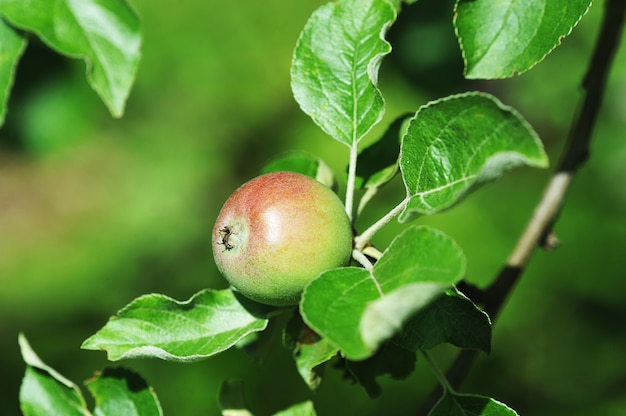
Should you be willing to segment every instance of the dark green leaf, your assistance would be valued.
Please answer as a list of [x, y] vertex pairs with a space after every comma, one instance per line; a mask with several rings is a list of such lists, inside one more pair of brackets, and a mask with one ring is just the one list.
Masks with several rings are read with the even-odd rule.
[[279, 156], [265, 165], [262, 171], [263, 174], [272, 172], [283, 171], [289, 171], [303, 174], [317, 180], [332, 189], [336, 187], [336, 179], [332, 170], [324, 161], [306, 152], [298, 151], [294, 151]]
[[508, 77], [525, 72], [539, 62], [561, 43], [562, 39], [569, 34], [589, 8], [592, 0], [505, 0], [496, 2], [488, 0], [458, 0], [454, 20], [457, 36], [464, 56], [466, 77], [490, 79]]
[[385, 375], [389, 375], [393, 378], [399, 380], [407, 377], [415, 370], [416, 354], [411, 352], [392, 343], [387, 343], [380, 348], [373, 356], [363, 361], [347, 361], [346, 365], [348, 369], [355, 378], [366, 390], [369, 396], [373, 398], [378, 397], [382, 391], [380, 386], [376, 380], [380, 376]]
[[163, 414], [158, 400], [152, 388], [137, 374], [129, 370], [118, 368], [113, 369], [107, 369], [86, 382], [88, 387], [95, 399], [96, 404], [94, 412], [96, 416], [111, 416], [115, 415], [134, 416], [159, 416]]
[[453, 393], [447, 391], [444, 395], [431, 411], [428, 416], [517, 416], [517, 413], [506, 405], [491, 398], [475, 395], [464, 395]]
[[416, 351], [420, 349], [430, 349], [442, 343], [449, 343], [461, 348], [472, 349], [480, 349], [489, 354], [491, 343], [491, 325], [489, 317], [470, 300], [455, 290], [449, 290], [419, 312], [406, 323], [402, 331], [395, 339], [397, 343], [412, 351]]
[[403, 135], [406, 128], [406, 124], [410, 116], [404, 115], [394, 121], [389, 127], [383, 136], [376, 142], [359, 153], [355, 185], [358, 188], [379, 188], [393, 178], [399, 170], [398, 163], [400, 148], [400, 139]]
[[464, 258], [455, 242], [441, 232], [425, 227], [410, 227], [396, 238], [371, 271], [360, 268], [342, 268], [323, 273], [305, 288], [301, 305], [302, 317], [311, 328], [341, 350], [348, 359], [361, 360], [370, 357], [380, 345], [399, 331], [404, 322], [438, 295], [461, 278], [464, 272], [465, 263]]
[[449, 208], [478, 186], [499, 177], [506, 170], [522, 165], [537, 167], [547, 167], [548, 161], [543, 146], [536, 133], [516, 111], [502, 104], [494, 97], [481, 93], [466, 93], [445, 98], [431, 103], [419, 109], [409, 126], [401, 144], [400, 165], [403, 179], [407, 190], [408, 204], [400, 217], [400, 221], [408, 221], [416, 214], [430, 214]]
[[244, 383], [240, 380], [227, 380], [221, 383], [219, 394], [219, 404], [223, 416], [252, 416], [252, 413], [247, 409], [247, 405], [244, 396]]
[[295, 314], [285, 328], [284, 342], [287, 348], [291, 350], [296, 363], [297, 370], [309, 388], [313, 390], [317, 388], [321, 382], [322, 365], [337, 355], [338, 351], [336, 347], [330, 345], [327, 339], [322, 338], [303, 322], [300, 314]]
[[88, 69], [88, 80], [91, 86], [100, 96], [114, 117], [122, 116], [125, 104], [135, 77], [139, 61], [141, 38], [138, 17], [125, 0], [84, 0], [78, 1], [60, 0], [56, 1], [42, 0], [3, 0], [0, 6], [0, 12], [12, 25], [34, 33], [49, 46], [65, 56], [84, 59]]
[[228, 349], [248, 334], [265, 329], [268, 322], [267, 318], [255, 316], [241, 304], [231, 290], [214, 291], [204, 290], [195, 295], [188, 301], [180, 302], [159, 294], [146, 295], [136, 299], [110, 319], [104, 327], [83, 343], [82, 348], [94, 350], [107, 350], [109, 360], [143, 357], [152, 357], [175, 361], [192, 361], [206, 358]]
[[395, 10], [386, 0], [340, 0], [322, 6], [314, 12], [304, 27], [296, 46], [291, 71], [291, 83], [294, 96], [304, 112], [310, 116], [331, 137], [349, 146], [356, 144], [382, 117], [384, 110], [384, 101], [377, 87], [378, 72], [382, 57], [391, 51], [391, 47], [384, 39], [385, 32], [395, 18]]
[[25, 38], [11, 27], [4, 20], [0, 18], [0, 126], [3, 124], [7, 110], [6, 107], [10, 93], [11, 88], [13, 84], [15, 69], [24, 50], [27, 43]]
[[55, 414], [71, 416], [76, 415], [85, 416], [90, 414], [86, 407], [85, 401], [80, 391], [76, 385], [43, 362], [32, 349], [24, 335], [20, 334], [19, 341], [21, 352], [24, 360], [27, 365], [25, 375], [20, 388], [20, 406], [24, 416], [44, 416]]

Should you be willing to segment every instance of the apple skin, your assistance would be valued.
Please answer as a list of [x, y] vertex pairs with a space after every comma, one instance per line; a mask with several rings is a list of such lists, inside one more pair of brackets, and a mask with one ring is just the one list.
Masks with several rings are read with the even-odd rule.
[[229, 283], [244, 296], [261, 303], [277, 306], [293, 305], [298, 303], [303, 288], [322, 272], [345, 265], [350, 261], [353, 244], [353, 236], [349, 218], [341, 201], [333, 191], [316, 180], [302, 174], [290, 172], [273, 172], [256, 177], [238, 188], [226, 201], [219, 214], [213, 229], [212, 249], [217, 267]]

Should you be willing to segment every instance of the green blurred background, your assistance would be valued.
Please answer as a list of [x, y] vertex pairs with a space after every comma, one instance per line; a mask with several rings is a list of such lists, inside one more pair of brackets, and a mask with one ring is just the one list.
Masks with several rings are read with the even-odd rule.
[[[123, 118], [115, 121], [84, 80], [84, 63], [58, 57], [33, 38], [20, 65], [6, 123], [0, 131], [0, 365], [2, 371], [0, 415], [19, 415], [18, 390], [24, 370], [17, 344], [17, 333], [23, 331], [43, 360], [79, 384], [107, 364], [104, 353], [80, 350], [78, 346], [120, 308], [141, 294], [155, 292], [183, 300], [205, 287], [226, 288], [212, 261], [209, 231], [220, 206], [233, 189], [256, 174], [275, 154], [299, 148], [323, 157], [336, 172], [344, 173], [348, 149], [324, 135], [299, 109], [289, 90], [289, 67], [293, 46], [308, 16], [323, 1], [208, 2], [189, 0], [173, 6], [167, 2], [132, 0], [143, 22], [144, 39], [140, 69]], [[552, 253], [537, 252], [496, 326], [491, 357], [481, 355], [463, 390], [491, 395], [527, 415], [626, 415], [626, 185], [626, 47], [620, 48], [593, 140], [592, 157], [576, 178], [556, 231], [563, 245]], [[581, 95], [580, 83], [595, 40], [603, 6], [600, 0], [558, 49], [529, 73], [506, 81], [463, 81], [462, 63], [451, 22], [453, 1], [419, 2], [404, 11], [389, 36], [395, 51], [384, 61], [379, 82], [388, 105], [385, 120], [367, 140], [372, 140], [394, 117], [447, 94], [477, 89], [488, 91], [519, 110], [539, 132], [555, 166]], [[242, 351], [234, 350], [192, 365], [138, 359], [117, 363], [140, 372], [155, 389], [167, 415], [217, 415], [217, 391], [222, 379], [244, 379], [250, 407], [259, 415], [269, 415], [298, 401], [314, 398], [319, 415], [413, 415], [436, 382], [423, 362], [406, 382], [382, 378], [383, 396], [371, 400], [360, 386], [341, 380], [341, 373], [329, 367], [319, 391], [310, 393], [298, 376], [288, 352], [278, 347], [261, 365], [254, 364]], [[439, 215], [417, 220], [444, 230], [461, 244], [468, 259], [468, 280], [482, 286], [490, 282], [504, 262], [540, 196], [551, 171], [518, 169], [474, 194], [458, 207]], [[402, 200], [402, 185], [397, 180], [377, 198], [357, 225], [362, 228]], [[395, 223], [375, 238], [383, 247], [402, 227]], [[433, 352], [444, 367], [455, 350], [444, 346]]]

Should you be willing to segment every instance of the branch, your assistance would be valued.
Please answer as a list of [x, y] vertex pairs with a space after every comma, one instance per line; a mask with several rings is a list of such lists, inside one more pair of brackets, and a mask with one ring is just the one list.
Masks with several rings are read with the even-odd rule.
[[[484, 292], [482, 298], [485, 312], [494, 320], [523, 272], [537, 246], [549, 247], [553, 245], [552, 230], [554, 224], [560, 215], [561, 209], [572, 180], [578, 170], [588, 159], [591, 138], [604, 93], [609, 72], [621, 38], [626, 14], [626, 0], [608, 0], [599, 34], [583, 84], [585, 94], [580, 109], [572, 123], [566, 147], [563, 153], [562, 158], [528, 224], [502, 270], [493, 282]], [[467, 375], [478, 352], [471, 350], [462, 350], [447, 372], [447, 377], [452, 388], [458, 389]], [[439, 394], [435, 392], [424, 408], [431, 408]]]

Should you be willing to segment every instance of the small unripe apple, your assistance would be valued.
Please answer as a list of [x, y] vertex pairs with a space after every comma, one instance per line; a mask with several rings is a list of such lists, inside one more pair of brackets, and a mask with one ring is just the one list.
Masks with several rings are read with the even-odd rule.
[[307, 176], [291, 172], [275, 172], [259, 176], [241, 186], [226, 201], [219, 214], [213, 230], [213, 252], [218, 269], [234, 288], [247, 297], [262, 303], [279, 306], [296, 304], [304, 287], [322, 272], [347, 264], [351, 256], [353, 236], [350, 223], [342, 203], [333, 191], [319, 182]]

